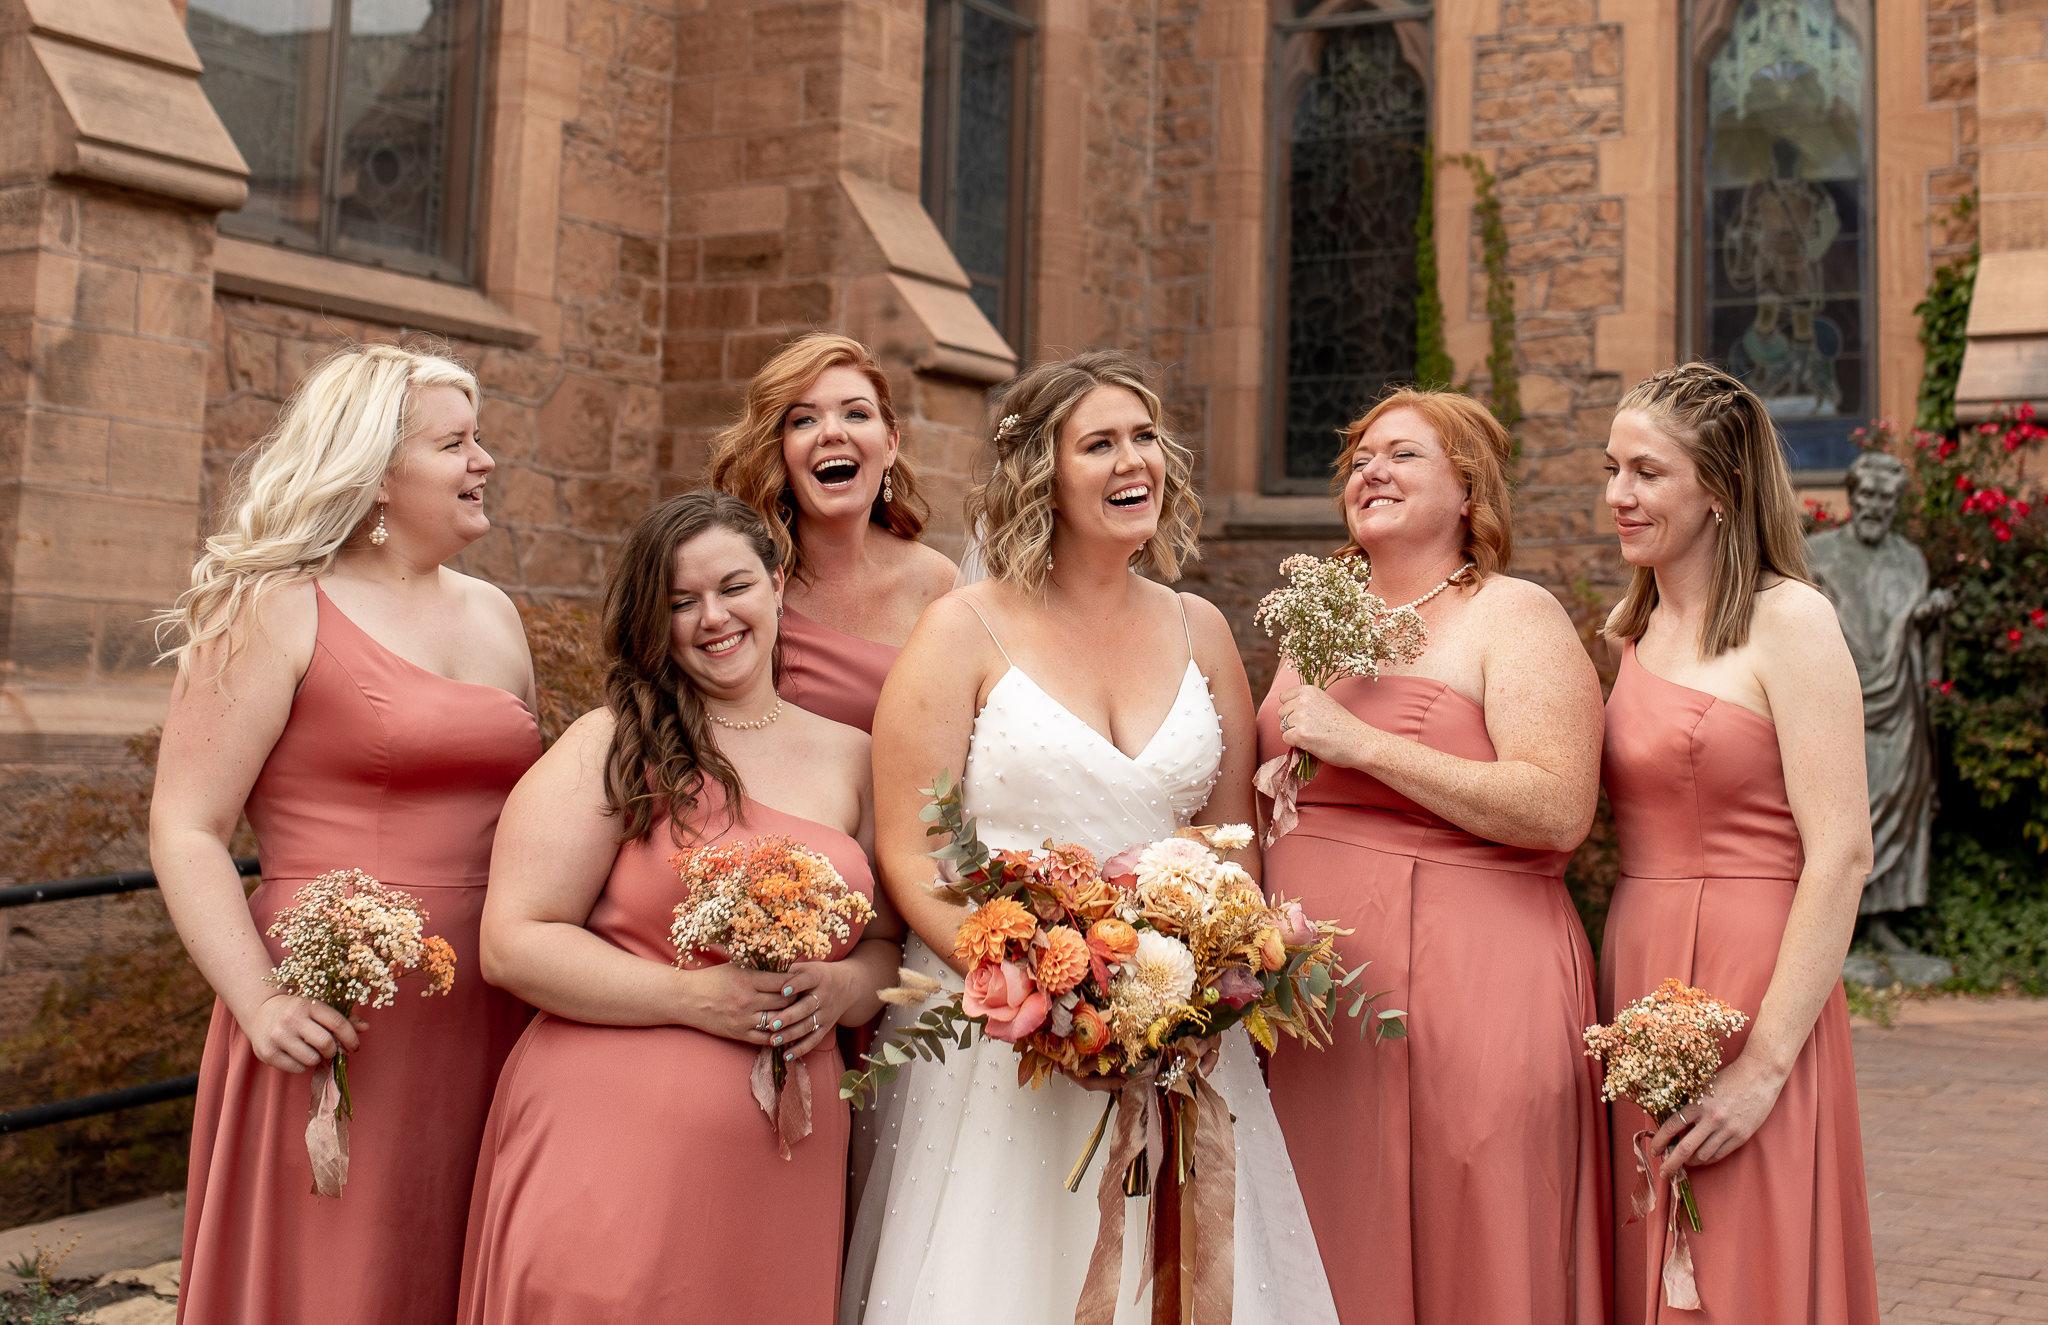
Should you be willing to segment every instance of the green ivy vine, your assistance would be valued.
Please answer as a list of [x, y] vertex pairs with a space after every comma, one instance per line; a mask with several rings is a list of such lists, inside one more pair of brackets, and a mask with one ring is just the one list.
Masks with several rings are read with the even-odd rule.
[[[1979, 248], [1973, 242], [1967, 255], [1936, 270], [1924, 298], [1912, 311], [1922, 320], [1918, 337], [1925, 351], [1923, 373], [1918, 394], [1916, 428], [1946, 434], [1955, 430], [1955, 395], [1967, 339], [1967, 321], [1978, 266]], [[1960, 199], [1952, 208], [1957, 219], [1967, 219], [1976, 208], [1975, 194]]]
[[[1490, 332], [1490, 347], [1486, 366], [1489, 379], [1487, 405], [1504, 427], [1512, 432], [1523, 419], [1516, 359], [1516, 322], [1514, 284], [1508, 269], [1508, 238], [1495, 176], [1480, 157], [1470, 153], [1440, 157], [1425, 148], [1421, 208], [1415, 225], [1418, 290], [1416, 298], [1417, 352], [1415, 380], [1422, 385], [1451, 385], [1454, 367], [1447, 352], [1434, 223], [1435, 176], [1439, 164], [1464, 165], [1473, 180], [1476, 192], [1475, 213], [1479, 219], [1483, 266], [1488, 280], [1486, 306]], [[1470, 392], [1470, 379], [1456, 387]]]

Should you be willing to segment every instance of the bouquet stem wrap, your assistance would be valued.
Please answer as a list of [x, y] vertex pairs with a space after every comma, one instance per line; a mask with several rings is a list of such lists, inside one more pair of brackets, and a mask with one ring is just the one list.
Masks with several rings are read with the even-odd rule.
[[780, 1158], [788, 1161], [792, 1156], [791, 1147], [813, 1131], [812, 1096], [809, 1070], [800, 1063], [792, 1079], [780, 1050], [765, 1047], [760, 1050], [750, 1075], [752, 1094], [775, 1130]]
[[[1666, 1305], [1675, 1309], [1696, 1311], [1702, 1309], [1687, 1232], [1701, 1230], [1687, 1175], [1682, 1170], [1671, 1180], [1667, 1227], [1668, 1251], [1662, 1267], [1662, 1280]], [[1655, 1134], [1648, 1129], [1635, 1132], [1632, 1143], [1638, 1175], [1631, 1198], [1631, 1214], [1626, 1223], [1633, 1223], [1652, 1214], [1656, 1204], [1656, 1174], [1646, 1147]], [[1678, 1219], [1681, 1205], [1688, 1216], [1684, 1224]]]
[[[1233, 1305], [1235, 1157], [1231, 1115], [1226, 1103], [1206, 1078], [1204, 1063], [1214, 1063], [1215, 1046], [1184, 1041], [1174, 1056], [1163, 1055], [1133, 1070], [1119, 1093], [1114, 1136], [1098, 1187], [1098, 1236], [1075, 1317], [1076, 1325], [1113, 1325], [1120, 1280], [1125, 1232], [1126, 1174], [1142, 1156], [1154, 1175], [1178, 1175], [1182, 1145], [1176, 1137], [1172, 1154], [1165, 1153], [1169, 1130], [1161, 1108], [1174, 1109], [1182, 1127], [1192, 1124], [1193, 1152], [1188, 1177], [1193, 1219], [1200, 1243], [1193, 1270], [1192, 1325], [1229, 1325]], [[1139, 1291], [1151, 1282], [1155, 1257], [1154, 1234], [1161, 1222], [1160, 1200], [1179, 1200], [1176, 1182], [1154, 1182], [1152, 1221]], [[1160, 1073], [1161, 1060], [1184, 1064], [1184, 1071]], [[1179, 1257], [1179, 1237], [1165, 1254]]]
[[345, 1083], [345, 1056], [337, 1055], [335, 1059], [323, 1062], [312, 1077], [306, 1140], [313, 1178], [312, 1193], [317, 1196], [339, 1197], [348, 1178], [349, 1156], [348, 1104]]

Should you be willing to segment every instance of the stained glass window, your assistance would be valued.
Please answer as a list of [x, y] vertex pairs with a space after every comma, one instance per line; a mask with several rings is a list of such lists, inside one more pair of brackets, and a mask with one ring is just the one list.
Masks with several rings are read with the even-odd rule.
[[1857, 452], [1849, 434], [1870, 414], [1875, 399], [1868, 336], [1869, 208], [1867, 118], [1868, 77], [1863, 5], [1827, 0], [1741, 0], [1715, 28], [1697, 34], [1706, 58], [1693, 93], [1700, 101], [1703, 237], [1698, 330], [1705, 356], [1724, 364], [1764, 400], [1788, 445], [1795, 470], [1841, 470]]
[[1416, 355], [1415, 233], [1430, 116], [1428, 24], [1414, 7], [1296, 0], [1297, 15], [1278, 24], [1278, 200], [1274, 409], [1276, 441], [1268, 468], [1268, 485], [1278, 490], [1323, 490], [1344, 428], [1392, 382], [1412, 380]]
[[250, 200], [243, 210], [221, 217], [223, 231], [350, 259], [465, 280], [471, 259], [485, 0], [190, 0], [186, 26], [205, 67], [201, 83], [250, 166]]
[[972, 297], [1012, 346], [1022, 351], [1025, 322], [1027, 115], [1031, 24], [1005, 4], [990, 0], [928, 0], [923, 157], [923, 200], [969, 277]]

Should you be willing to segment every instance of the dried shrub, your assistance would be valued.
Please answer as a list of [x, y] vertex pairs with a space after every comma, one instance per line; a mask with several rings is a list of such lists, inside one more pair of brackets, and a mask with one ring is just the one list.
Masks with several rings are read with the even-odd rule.
[[538, 705], [537, 717], [544, 742], [550, 744], [577, 718], [602, 704], [605, 665], [599, 646], [599, 618], [595, 606], [585, 601], [564, 599], [520, 608], [534, 664]]

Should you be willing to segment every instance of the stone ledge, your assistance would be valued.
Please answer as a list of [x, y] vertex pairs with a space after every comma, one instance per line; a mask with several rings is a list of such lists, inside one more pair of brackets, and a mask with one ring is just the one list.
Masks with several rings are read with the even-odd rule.
[[887, 318], [889, 304], [908, 311], [924, 334], [908, 338], [923, 342], [912, 350], [912, 364], [918, 372], [950, 376], [985, 385], [1005, 381], [1017, 371], [1018, 357], [971, 297], [969, 279], [937, 227], [913, 194], [844, 173], [838, 181], [855, 214], [886, 265], [886, 287], [893, 297], [873, 301], [867, 310]]
[[1221, 494], [1208, 499], [1203, 536], [1209, 539], [1326, 539], [1342, 543], [1349, 533], [1332, 500], [1322, 496], [1287, 496], [1252, 494]]
[[466, 339], [525, 348], [539, 340], [539, 330], [474, 289], [223, 235], [215, 248], [215, 287], [218, 292], [244, 295], [339, 316], [452, 335]]

